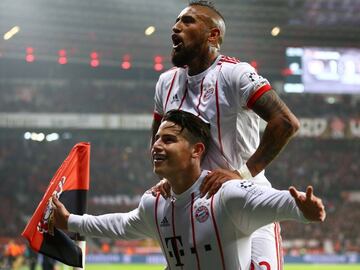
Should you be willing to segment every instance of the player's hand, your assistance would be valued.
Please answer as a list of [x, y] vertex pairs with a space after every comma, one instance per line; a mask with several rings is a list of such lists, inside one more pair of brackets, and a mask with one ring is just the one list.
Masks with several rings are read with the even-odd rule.
[[217, 192], [221, 187], [224, 182], [235, 179], [241, 179], [241, 176], [237, 173], [233, 171], [222, 169], [215, 169], [208, 174], [203, 181], [200, 187], [201, 198], [202, 196], [203, 198], [207, 192], [207, 198], [209, 198]]
[[313, 194], [313, 188], [312, 186], [308, 186], [306, 190], [306, 194], [305, 195], [302, 193], [296, 190], [296, 188], [291, 186], [289, 189], [289, 191], [293, 198], [294, 198], [297, 205], [302, 212], [305, 218], [309, 220], [310, 221], [324, 221], [326, 216], [326, 213], [324, 205], [321, 199], [317, 197]]
[[53, 212], [53, 217], [54, 225], [55, 227], [63, 230], [67, 230], [68, 228], [68, 219], [70, 214], [63, 204], [59, 201], [55, 194], [52, 196]]
[[159, 193], [166, 199], [170, 197], [171, 196], [170, 192], [171, 188], [169, 182], [165, 178], [160, 181], [154, 186], [149, 190], [155, 198], [157, 194], [158, 193]]

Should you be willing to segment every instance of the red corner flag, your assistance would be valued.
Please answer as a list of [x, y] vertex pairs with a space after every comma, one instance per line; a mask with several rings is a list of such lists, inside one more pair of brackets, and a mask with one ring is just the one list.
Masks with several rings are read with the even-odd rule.
[[82, 250], [70, 239], [81, 240], [79, 235], [73, 234], [67, 234], [51, 226], [52, 210], [51, 196], [55, 193], [69, 211], [71, 213], [81, 215], [85, 213], [86, 209], [86, 198], [89, 187], [90, 151], [90, 143], [78, 143], [73, 148], [68, 156], [57, 171], [51, 181], [43, 197], [31, 219], [28, 223], [22, 235], [29, 240], [30, 245], [34, 250], [71, 266], [78, 267], [82, 267]]

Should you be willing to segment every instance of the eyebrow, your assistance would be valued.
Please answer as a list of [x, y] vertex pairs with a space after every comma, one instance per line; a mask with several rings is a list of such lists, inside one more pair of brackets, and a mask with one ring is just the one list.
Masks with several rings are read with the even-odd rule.
[[196, 20], [194, 16], [188, 15], [182, 15], [184, 16], [177, 17], [175, 21], [176, 23], [181, 20], [187, 19], [191, 19], [195, 21]]

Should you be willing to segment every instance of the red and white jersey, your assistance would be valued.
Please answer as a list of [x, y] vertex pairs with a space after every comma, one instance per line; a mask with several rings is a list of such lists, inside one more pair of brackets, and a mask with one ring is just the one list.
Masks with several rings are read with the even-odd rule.
[[211, 124], [212, 142], [202, 165], [204, 169], [226, 168], [232, 170], [239, 169], [255, 151], [259, 144], [259, 116], [251, 110], [252, 106], [261, 95], [271, 89], [269, 82], [257, 73], [251, 65], [233, 58], [220, 55], [208, 69], [194, 76], [189, 76], [187, 68], [174, 68], [160, 75], [156, 88], [154, 117], [159, 120], [168, 111], [174, 109], [185, 110], [201, 117]]
[[172, 194], [172, 199], [165, 199], [160, 195], [155, 198], [150, 194], [144, 193], [138, 208], [128, 213], [116, 213], [99, 216], [83, 215], [85, 216], [70, 215], [68, 222], [68, 227], [70, 231], [78, 232], [82, 235], [96, 237], [106, 237], [131, 240], [132, 239], [152, 238], [157, 240], [161, 247], [167, 262], [167, 269], [187, 269], [191, 270], [210, 269], [234, 270], [243, 269], [250, 269], [251, 257], [251, 233], [264, 225], [283, 220], [294, 220], [307, 222], [288, 191], [281, 191], [271, 188], [257, 185], [247, 180], [233, 180], [226, 182], [216, 194], [208, 199], [200, 197], [199, 187], [208, 171], [203, 171], [198, 180], [186, 191], [179, 195]]

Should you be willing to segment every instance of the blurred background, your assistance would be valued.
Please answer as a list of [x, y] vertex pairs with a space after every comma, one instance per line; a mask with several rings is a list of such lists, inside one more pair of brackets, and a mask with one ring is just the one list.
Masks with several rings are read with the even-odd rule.
[[[0, 239], [0, 253], [3, 260], [6, 256], [8, 244], [11, 240], [20, 245], [19, 254], [27, 255], [21, 233], [44, 193], [50, 180], [74, 144], [81, 141], [88, 141], [92, 144], [91, 163], [91, 185], [87, 212], [92, 214], [127, 211], [136, 207], [142, 193], [159, 180], [152, 172], [149, 157], [150, 126], [152, 118], [154, 89], [158, 76], [170, 67], [171, 28], [179, 12], [188, 4], [185, 0], [135, 0], [82, 0], [72, 1], [52, 0], [0, 0]], [[265, 172], [275, 188], [287, 189], [290, 184], [303, 189], [309, 184], [313, 185], [316, 193], [324, 199], [329, 214], [325, 223], [309, 225], [282, 223], [283, 247], [287, 262], [326, 260], [330, 262], [360, 262], [360, 0], [224, 0], [213, 1], [226, 19], [227, 31], [221, 54], [236, 57], [253, 65], [261, 75], [269, 80], [281, 97], [301, 121], [301, 128], [298, 134]], [[160, 254], [160, 248], [152, 241], [127, 242], [100, 239], [88, 241], [89, 262], [99, 254], [118, 254], [121, 261], [123, 256]]]

